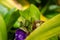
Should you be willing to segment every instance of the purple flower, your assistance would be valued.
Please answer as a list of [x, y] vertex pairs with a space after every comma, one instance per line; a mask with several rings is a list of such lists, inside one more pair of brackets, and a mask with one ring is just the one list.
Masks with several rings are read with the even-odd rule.
[[17, 29], [16, 33], [15, 34], [15, 40], [23, 40], [27, 37], [27, 33], [21, 29]]

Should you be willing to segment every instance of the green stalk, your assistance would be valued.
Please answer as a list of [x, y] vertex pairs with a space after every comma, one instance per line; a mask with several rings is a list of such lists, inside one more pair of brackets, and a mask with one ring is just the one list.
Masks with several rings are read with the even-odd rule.
[[7, 40], [7, 32], [5, 23], [1, 15], [0, 16], [0, 40]]
[[49, 6], [49, 1], [43, 8], [41, 11], [42, 14], [44, 14]]
[[50, 20], [46, 22], [39, 27], [30, 34], [26, 39], [27, 40], [41, 40], [46, 39], [57, 34], [59, 31], [60, 33], [60, 14], [59, 14]]
[[2, 40], [1, 33], [0, 31], [0, 40]]
[[47, 40], [58, 40], [58, 35], [55, 35], [50, 38]]
[[38, 35], [38, 40], [40, 39], [41, 40], [45, 40], [57, 35], [60, 31], [60, 26], [55, 26], [58, 28], [54, 28], [50, 30], [39, 36]]
[[0, 3], [10, 9], [15, 8], [20, 10], [24, 10], [24, 6], [23, 8], [22, 5], [17, 3], [13, 0], [1, 0]]
[[12, 4], [11, 5], [9, 1], [10, 1], [11, 0], [7, 1], [8, 0], [1, 0], [0, 3], [10, 9], [14, 7]]

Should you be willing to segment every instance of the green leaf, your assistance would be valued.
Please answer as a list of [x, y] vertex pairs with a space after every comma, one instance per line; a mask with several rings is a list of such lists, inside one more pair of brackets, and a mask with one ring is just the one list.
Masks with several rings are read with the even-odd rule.
[[[47, 18], [49, 19], [57, 15], [58, 13], [59, 15], [59, 11], [60, 7], [56, 5], [50, 5], [43, 15]], [[57, 12], [57, 10], [58, 10], [58, 11]]]
[[59, 13], [55, 11], [47, 11], [44, 15], [46, 18], [51, 19], [52, 18], [58, 14], [60, 14], [60, 13]]
[[5, 21], [8, 29], [10, 29], [18, 19], [20, 16], [19, 10], [12, 9], [9, 13], [8, 11], [8, 13], [5, 17]]
[[8, 9], [4, 6], [1, 4], [0, 5], [0, 15], [1, 13], [4, 17], [8, 12]]
[[60, 14], [58, 14], [58, 15], [48, 21], [44, 23], [39, 27], [30, 34], [26, 39], [27, 40], [44, 40], [49, 38], [59, 33], [60, 31]]
[[49, 6], [49, 2], [42, 8], [41, 13], [44, 14], [45, 13]]
[[7, 34], [6, 25], [3, 18], [2, 17], [0, 13], [0, 40], [7, 40]]

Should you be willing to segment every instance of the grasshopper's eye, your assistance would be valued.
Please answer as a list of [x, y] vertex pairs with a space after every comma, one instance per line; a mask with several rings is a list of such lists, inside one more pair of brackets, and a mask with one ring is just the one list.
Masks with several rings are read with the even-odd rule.
[[16, 33], [15, 34], [15, 40], [23, 40], [27, 37], [27, 33], [24, 31], [20, 29], [17, 29]]

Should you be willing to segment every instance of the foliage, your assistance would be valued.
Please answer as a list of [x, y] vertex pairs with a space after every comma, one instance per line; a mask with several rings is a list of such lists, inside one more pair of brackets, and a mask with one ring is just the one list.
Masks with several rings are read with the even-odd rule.
[[[59, 40], [60, 38], [58, 39], [60, 32], [60, 6], [58, 5], [60, 5], [58, 1], [60, 0], [17, 0], [19, 1], [15, 0], [16, 1], [15, 4], [13, 0], [0, 0], [0, 40], [14, 40], [15, 38], [15, 33], [17, 29], [20, 29], [23, 28], [21, 29], [25, 31], [30, 34], [26, 37], [26, 39], [24, 40]], [[40, 26], [38, 27], [34, 30], [33, 31], [33, 26], [37, 24], [34, 24], [36, 20], [37, 21], [42, 19], [40, 18], [44, 19], [41, 17], [41, 15], [45, 16], [43, 17], [49, 20], [45, 21], [42, 25], [38, 25]], [[20, 5], [21, 6], [25, 6], [28, 2], [29, 6], [28, 8], [24, 10], [22, 9], [18, 9]]]

